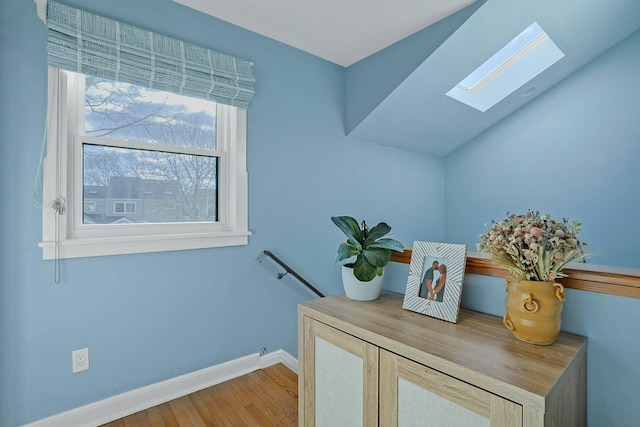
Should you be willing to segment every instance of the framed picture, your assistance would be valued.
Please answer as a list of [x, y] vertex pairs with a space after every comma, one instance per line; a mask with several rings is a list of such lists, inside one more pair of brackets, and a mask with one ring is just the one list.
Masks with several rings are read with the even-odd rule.
[[402, 308], [454, 323], [456, 323], [458, 318], [466, 259], [467, 249], [466, 245], [445, 243], [427, 242], [414, 242], [408, 279]]

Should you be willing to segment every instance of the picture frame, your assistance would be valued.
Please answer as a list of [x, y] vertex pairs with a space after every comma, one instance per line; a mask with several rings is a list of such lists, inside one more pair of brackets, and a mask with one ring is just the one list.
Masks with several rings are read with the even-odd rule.
[[460, 244], [416, 241], [413, 246], [406, 288], [402, 308], [457, 324], [461, 298], [467, 251], [466, 245]]

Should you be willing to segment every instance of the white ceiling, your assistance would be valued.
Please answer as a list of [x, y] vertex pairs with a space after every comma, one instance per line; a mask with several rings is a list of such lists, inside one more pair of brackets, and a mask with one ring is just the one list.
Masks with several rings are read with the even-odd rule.
[[329, 61], [346, 67], [444, 18], [469, 5], [475, 0], [287, 0], [173, 0], [176, 2], [320, 57]]

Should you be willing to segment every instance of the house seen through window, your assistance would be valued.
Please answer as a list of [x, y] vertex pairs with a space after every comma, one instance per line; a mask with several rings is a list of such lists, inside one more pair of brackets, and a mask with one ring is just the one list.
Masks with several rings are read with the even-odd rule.
[[83, 171], [83, 196], [85, 204], [83, 224], [152, 223], [218, 221], [218, 181], [219, 155], [216, 144], [216, 103], [101, 78], [80, 76], [84, 81], [84, 123], [82, 147]]

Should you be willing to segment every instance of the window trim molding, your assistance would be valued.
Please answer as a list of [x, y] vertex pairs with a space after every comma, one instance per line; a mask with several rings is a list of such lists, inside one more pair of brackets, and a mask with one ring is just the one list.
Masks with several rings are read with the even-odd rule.
[[[218, 141], [228, 145], [221, 149], [226, 152], [227, 161], [223, 162], [219, 171], [219, 188], [225, 188], [218, 202], [219, 210], [219, 221], [215, 223], [168, 223], [138, 225], [126, 224], [119, 225], [120, 235], [102, 232], [87, 234], [85, 227], [78, 229], [74, 218], [83, 212], [82, 185], [73, 185], [78, 179], [78, 169], [82, 169], [77, 159], [73, 163], [75, 137], [70, 130], [75, 124], [77, 102], [67, 102], [78, 94], [68, 84], [63, 71], [50, 67], [48, 74], [48, 95], [47, 154], [43, 162], [43, 238], [39, 245], [43, 251], [43, 260], [71, 258], [195, 249], [244, 245], [248, 245], [248, 236], [252, 234], [248, 229], [248, 179], [246, 167], [246, 110], [219, 104], [217, 115], [218, 124], [225, 123], [218, 135]], [[65, 201], [65, 212], [58, 216], [52, 206], [58, 197]], [[129, 233], [134, 228], [141, 231], [133, 235]]]

